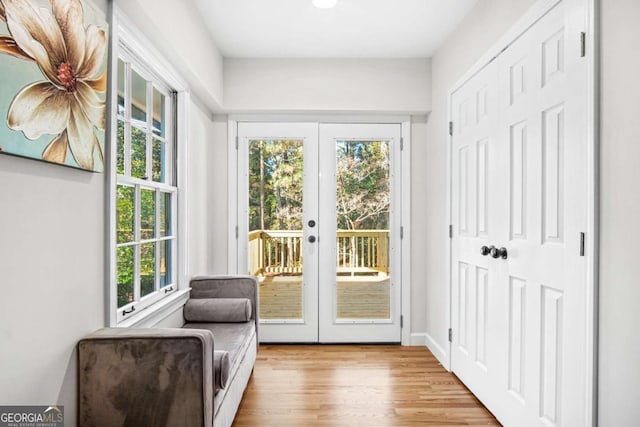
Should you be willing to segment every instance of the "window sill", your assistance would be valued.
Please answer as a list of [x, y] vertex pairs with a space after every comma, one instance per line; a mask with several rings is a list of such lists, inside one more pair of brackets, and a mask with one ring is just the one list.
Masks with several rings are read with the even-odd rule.
[[136, 327], [152, 327], [183, 306], [189, 297], [191, 288], [179, 290], [170, 296], [150, 306], [128, 319], [122, 321], [115, 326], [117, 327], [127, 328]]

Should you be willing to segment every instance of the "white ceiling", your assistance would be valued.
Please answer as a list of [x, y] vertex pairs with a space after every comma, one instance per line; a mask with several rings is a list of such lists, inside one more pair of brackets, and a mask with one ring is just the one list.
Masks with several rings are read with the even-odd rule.
[[194, 0], [223, 56], [231, 58], [415, 58], [430, 57], [478, 0], [340, 0], [334, 9], [316, 9], [310, 0]]

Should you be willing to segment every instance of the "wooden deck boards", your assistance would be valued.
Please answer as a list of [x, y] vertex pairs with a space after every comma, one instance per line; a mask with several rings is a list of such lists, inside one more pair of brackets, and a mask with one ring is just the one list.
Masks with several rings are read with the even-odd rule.
[[254, 371], [232, 426], [238, 427], [305, 426], [460, 426], [500, 425], [490, 413], [453, 374], [447, 372], [426, 348], [382, 345], [261, 345]]
[[[375, 276], [358, 276], [354, 277], [344, 276], [337, 283], [337, 313], [339, 318], [347, 318], [386, 319], [390, 317], [389, 306], [390, 290], [389, 279]], [[267, 319], [302, 319], [302, 276], [291, 276], [269, 276], [262, 279], [260, 285], [260, 318]]]

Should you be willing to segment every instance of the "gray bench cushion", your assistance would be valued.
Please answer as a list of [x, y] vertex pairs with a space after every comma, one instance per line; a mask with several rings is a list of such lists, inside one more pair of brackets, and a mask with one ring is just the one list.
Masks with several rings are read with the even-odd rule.
[[214, 353], [213, 365], [214, 367], [214, 380], [215, 390], [223, 389], [227, 386], [230, 374], [231, 366], [229, 355], [228, 351], [220, 350], [216, 350]]
[[182, 328], [189, 329], [203, 329], [211, 331], [214, 336], [214, 351], [228, 351], [230, 366], [233, 366], [241, 355], [246, 344], [251, 338], [254, 332], [254, 321], [243, 323], [186, 323]]
[[251, 301], [247, 298], [204, 298], [202, 299], [189, 299], [185, 305], [184, 310], [184, 317], [187, 322], [206, 322], [225, 323], [246, 322], [251, 320], [252, 312]]

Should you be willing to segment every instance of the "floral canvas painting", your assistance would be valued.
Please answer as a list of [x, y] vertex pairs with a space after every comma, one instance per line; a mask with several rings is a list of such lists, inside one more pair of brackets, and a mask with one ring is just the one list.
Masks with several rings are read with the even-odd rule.
[[103, 14], [85, 1], [77, 0], [0, 0], [0, 152], [39, 159], [96, 172], [103, 172], [106, 108], [108, 27]]

